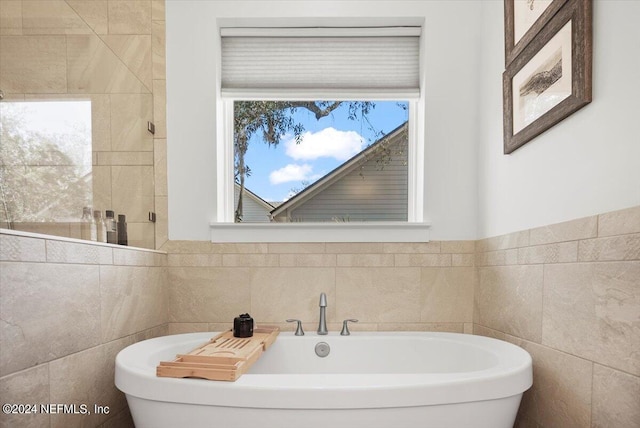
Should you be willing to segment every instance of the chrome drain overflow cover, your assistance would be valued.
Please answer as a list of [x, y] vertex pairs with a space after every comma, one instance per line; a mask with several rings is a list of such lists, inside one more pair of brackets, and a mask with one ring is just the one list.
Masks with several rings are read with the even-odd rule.
[[316, 355], [322, 358], [326, 357], [330, 352], [330, 345], [325, 342], [318, 342], [315, 347], [315, 351]]

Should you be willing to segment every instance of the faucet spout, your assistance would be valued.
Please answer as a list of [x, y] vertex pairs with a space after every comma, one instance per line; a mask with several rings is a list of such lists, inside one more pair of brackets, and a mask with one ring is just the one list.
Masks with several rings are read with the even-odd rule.
[[328, 333], [326, 322], [326, 314], [327, 300], [326, 295], [323, 291], [320, 295], [320, 300], [319, 304], [320, 308], [320, 316], [318, 329], [317, 331], [318, 335], [327, 335]]

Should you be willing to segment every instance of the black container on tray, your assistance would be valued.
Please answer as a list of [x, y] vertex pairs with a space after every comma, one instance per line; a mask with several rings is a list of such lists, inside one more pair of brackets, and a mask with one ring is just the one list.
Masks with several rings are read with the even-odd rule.
[[252, 337], [253, 335], [254, 321], [248, 313], [240, 315], [234, 319], [233, 330], [233, 337], [243, 338]]

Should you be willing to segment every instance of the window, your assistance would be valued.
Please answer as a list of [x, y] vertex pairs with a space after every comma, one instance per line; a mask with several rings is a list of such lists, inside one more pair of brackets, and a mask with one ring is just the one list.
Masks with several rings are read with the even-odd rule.
[[234, 177], [235, 181], [234, 204], [234, 222], [349, 222], [372, 221], [408, 221], [408, 102], [388, 101], [377, 102], [365, 101], [235, 101], [234, 106]]
[[0, 226], [25, 230], [43, 230], [34, 228], [41, 223], [53, 223], [78, 222], [82, 213], [82, 207], [92, 205], [92, 152], [91, 129], [91, 101], [27, 101], [13, 102], [3, 101], [0, 106]]
[[[218, 130], [218, 222], [211, 225], [213, 240], [239, 241], [243, 230], [250, 231], [250, 240], [282, 238], [282, 233], [268, 230], [286, 230], [287, 241], [319, 240], [426, 241], [426, 228], [423, 222], [422, 172], [423, 150], [420, 143], [422, 103], [419, 86], [419, 44], [420, 27], [381, 27], [371, 28], [221, 28], [221, 80], [218, 122], [224, 124]], [[301, 159], [310, 154], [300, 153], [317, 134], [330, 135], [335, 141], [351, 130], [332, 126], [303, 130], [296, 115], [310, 114], [315, 110], [336, 108], [326, 115], [336, 121], [339, 107], [348, 117], [350, 106], [360, 107], [358, 127], [372, 129], [376, 138], [370, 135], [337, 164], [320, 170], [304, 162], [269, 166], [274, 182], [298, 178], [286, 195], [270, 196], [249, 185], [267, 157], [261, 156], [259, 163], [249, 161], [251, 154], [242, 147], [259, 145], [239, 134], [237, 129], [250, 129], [248, 137], [291, 148]], [[382, 110], [395, 107], [403, 116], [393, 127], [385, 129], [362, 115], [362, 106], [373, 106]], [[377, 187], [368, 187], [354, 181], [353, 177], [364, 178], [369, 185], [379, 175], [390, 174], [393, 168], [401, 165], [405, 170], [396, 187], [385, 194]], [[335, 190], [338, 185], [343, 199], [347, 192], [356, 192], [348, 202], [354, 202], [367, 192], [369, 210], [353, 206], [345, 207], [329, 197], [329, 187]], [[277, 111], [286, 115], [264, 115], [251, 126], [244, 128], [237, 123], [262, 107], [271, 105], [270, 112]], [[333, 229], [340, 230], [334, 238], [326, 234]], [[351, 234], [354, 230], [364, 231], [360, 238]], [[387, 232], [370, 234], [376, 227]], [[389, 177], [382, 177], [378, 181], [391, 183]], [[320, 231], [314, 238], [311, 229]], [[351, 187], [345, 184], [351, 178]]]

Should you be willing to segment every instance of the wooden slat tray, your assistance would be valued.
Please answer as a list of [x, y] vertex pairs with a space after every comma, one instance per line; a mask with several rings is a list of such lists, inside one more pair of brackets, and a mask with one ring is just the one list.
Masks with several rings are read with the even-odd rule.
[[235, 381], [252, 366], [276, 339], [279, 332], [279, 327], [264, 327], [254, 329], [252, 338], [235, 338], [231, 329], [219, 334], [206, 343], [186, 354], [179, 354], [175, 360], [170, 362], [161, 361], [157, 367], [156, 375], [162, 377], [174, 377], [179, 378], [192, 377], [212, 380]]

